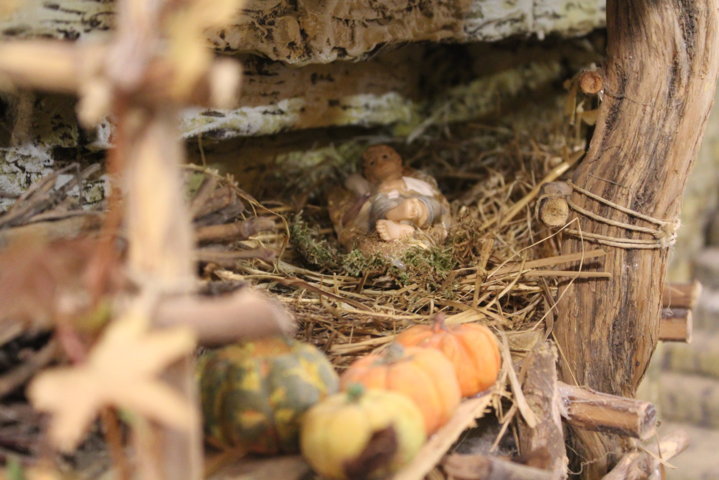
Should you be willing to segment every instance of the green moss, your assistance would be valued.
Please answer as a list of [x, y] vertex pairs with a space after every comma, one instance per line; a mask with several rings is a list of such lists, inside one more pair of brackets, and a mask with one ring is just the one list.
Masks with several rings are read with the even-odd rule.
[[368, 274], [376, 274], [380, 275], [384, 274], [390, 269], [391, 265], [389, 260], [378, 255], [368, 256], [357, 250], [353, 250], [346, 254], [342, 255], [341, 266], [344, 273], [351, 276], [359, 277]]
[[394, 276], [401, 285], [418, 284], [421, 289], [430, 292], [440, 292], [446, 289], [448, 294], [451, 289], [444, 288], [449, 274], [458, 265], [454, 255], [454, 249], [450, 246], [436, 246], [428, 249], [416, 248], [409, 249], [402, 257], [400, 261], [392, 265], [387, 274]]
[[346, 253], [340, 252], [337, 246], [319, 233], [319, 228], [313, 227], [298, 214], [292, 221], [290, 226], [291, 242], [298, 254], [310, 265], [323, 271], [356, 277], [367, 276], [371, 277], [386, 276], [399, 286], [417, 285], [421, 291], [449, 295], [452, 289], [447, 287], [447, 280], [450, 274], [459, 264], [452, 246], [443, 245], [427, 248], [411, 247], [398, 258], [390, 258], [379, 254], [367, 255], [356, 249]]
[[290, 238], [293, 246], [303, 259], [313, 266], [325, 270], [335, 270], [339, 268], [341, 255], [339, 251], [325, 239], [321, 237], [317, 228], [310, 227], [307, 222], [303, 219], [301, 213], [294, 217], [290, 224]]

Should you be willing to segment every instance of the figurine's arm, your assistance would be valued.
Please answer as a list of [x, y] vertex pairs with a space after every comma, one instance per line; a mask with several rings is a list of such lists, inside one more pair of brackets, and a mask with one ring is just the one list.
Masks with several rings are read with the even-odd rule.
[[345, 181], [344, 187], [359, 196], [369, 195], [371, 188], [369, 181], [359, 174], [356, 173], [349, 176]]

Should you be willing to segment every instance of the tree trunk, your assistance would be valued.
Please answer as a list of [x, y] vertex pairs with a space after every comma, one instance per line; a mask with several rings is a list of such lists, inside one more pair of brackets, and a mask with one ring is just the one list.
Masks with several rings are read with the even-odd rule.
[[[588, 153], [573, 177], [574, 184], [615, 203], [646, 215], [671, 222], [677, 218], [688, 172], [696, 155], [713, 98], [719, 63], [718, 0], [683, 2], [668, 0], [609, 0], [607, 5], [608, 52], [604, 73], [604, 98]], [[559, 365], [563, 381], [622, 396], [634, 396], [658, 339], [662, 292], [668, 249], [657, 242], [657, 248], [636, 249], [609, 246], [604, 269], [614, 274], [610, 281], [573, 282], [563, 293], [555, 334], [563, 355]], [[600, 478], [615, 461], [622, 446], [618, 437], [574, 430], [575, 468], [582, 468], [584, 478]], [[652, 224], [621, 212], [574, 190], [571, 200], [574, 204], [607, 218], [646, 227]], [[648, 239], [647, 235], [578, 215], [580, 232], [626, 239]], [[564, 252], [574, 252], [593, 247], [572, 237], [563, 241]], [[664, 225], [669, 235], [672, 225]]]

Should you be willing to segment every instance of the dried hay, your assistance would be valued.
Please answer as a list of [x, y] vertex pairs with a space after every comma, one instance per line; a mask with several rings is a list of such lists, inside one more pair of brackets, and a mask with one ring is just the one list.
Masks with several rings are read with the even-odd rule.
[[[274, 201], [259, 201], [238, 186], [234, 179], [205, 167], [188, 166], [187, 182], [196, 236], [201, 242], [195, 253], [203, 265], [204, 281], [209, 284], [244, 282], [269, 291], [295, 315], [299, 326], [297, 336], [322, 348], [340, 372], [357, 357], [386, 347], [398, 332], [416, 323], [428, 323], [437, 312], [444, 312], [449, 323], [480, 322], [493, 328], [501, 340], [504, 365], [496, 387], [483, 396], [467, 401], [446, 428], [437, 433], [417, 462], [402, 472], [403, 478], [421, 478], [432, 469], [465, 429], [472, 426], [490, 405], [499, 419], [499, 431], [492, 447], [494, 452], [518, 413], [531, 426], [535, 416], [525, 401], [520, 387], [526, 372], [520, 360], [545, 338], [551, 336], [555, 304], [561, 286], [578, 279], [608, 276], [597, 269], [596, 260], [604, 254], [602, 250], [589, 249], [562, 256], [557, 252], [562, 230], [549, 230], [537, 220], [537, 203], [542, 185], [555, 180], [572, 167], [584, 151], [583, 140], [559, 133], [564, 127], [552, 124], [528, 134], [474, 124], [446, 127], [440, 136], [421, 138], [415, 145], [396, 145], [409, 164], [434, 175], [450, 201], [455, 224], [446, 243], [428, 249], [412, 248], [398, 262], [339, 250], [319, 188], [302, 206]], [[20, 229], [43, 218], [39, 207]], [[329, 182], [326, 175], [312, 179], [319, 184]], [[272, 191], [276, 186], [264, 184], [261, 190]], [[348, 173], [342, 170], [332, 173], [339, 178]], [[442, 478], [437, 468], [432, 475]]]
[[485, 395], [466, 401], [450, 423], [437, 433], [420, 456], [397, 478], [421, 478], [430, 473], [443, 479], [440, 469], [433, 469], [464, 430], [470, 428], [490, 405], [499, 419], [499, 432], [491, 448], [494, 452], [518, 413], [529, 426], [537, 421], [520, 388], [526, 372], [520, 360], [544, 339], [551, 336], [556, 298], [562, 285], [583, 278], [606, 278], [609, 274], [597, 271], [596, 260], [605, 254], [599, 248], [559, 256], [560, 230], [550, 231], [537, 220], [537, 203], [542, 185], [557, 179], [576, 163], [585, 149], [582, 140], [558, 134], [556, 124], [542, 132], [532, 131], [533, 136], [471, 124], [446, 129], [441, 138], [399, 149], [412, 167], [434, 174], [450, 201], [455, 222], [447, 242], [428, 249], [412, 248], [398, 262], [339, 250], [320, 194], [301, 208], [283, 203], [262, 205], [238, 189], [238, 193], [253, 207], [253, 214], [273, 214], [284, 227], [237, 243], [249, 251], [268, 249], [279, 252], [276, 261], [237, 262], [231, 267], [210, 267], [211, 276], [226, 281], [246, 281], [271, 291], [292, 311], [299, 323], [298, 337], [322, 348], [340, 372], [357, 357], [386, 347], [398, 332], [414, 324], [429, 322], [436, 313], [444, 312], [449, 323], [480, 322], [493, 328], [501, 340], [504, 365], [497, 386]]
[[481, 322], [513, 336], [527, 330], [550, 333], [554, 299], [561, 284], [597, 272], [584, 272], [590, 260], [603, 254], [596, 250], [565, 256], [556, 255], [559, 232], [548, 231], [535, 218], [535, 208], [540, 186], [556, 179], [576, 162], [583, 151], [583, 142], [547, 131], [542, 138], [502, 131], [488, 132], [487, 127], [471, 124], [457, 127], [457, 131], [445, 133], [442, 138], [402, 149], [411, 166], [433, 173], [451, 201], [455, 224], [446, 243], [427, 249], [413, 247], [398, 261], [364, 256], [358, 252], [340, 253], [319, 194], [316, 204], [306, 204], [302, 210], [286, 204], [262, 205], [238, 188], [238, 193], [253, 206], [253, 213], [275, 214], [284, 227], [280, 232], [264, 233], [235, 245], [254, 252], [266, 248], [280, 252], [276, 261], [236, 262], [232, 268], [211, 268], [213, 276], [226, 281], [249, 281], [272, 292], [294, 313], [300, 324], [299, 336], [325, 350], [340, 370], [357, 357], [387, 345], [395, 333], [415, 323], [427, 322], [440, 310], [449, 316], [449, 322]]

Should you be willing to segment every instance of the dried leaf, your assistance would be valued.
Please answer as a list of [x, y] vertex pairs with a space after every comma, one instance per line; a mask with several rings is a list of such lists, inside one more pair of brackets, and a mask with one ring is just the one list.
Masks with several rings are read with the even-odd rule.
[[197, 416], [195, 409], [158, 377], [169, 364], [192, 351], [195, 345], [195, 340], [190, 330], [182, 328], [147, 331], [147, 319], [135, 313], [129, 313], [112, 324], [90, 353], [87, 363], [71, 368], [57, 368], [40, 374], [30, 386], [28, 392], [29, 398], [37, 409], [53, 414], [49, 432], [52, 442], [63, 451], [72, 450], [82, 438], [84, 433], [101, 408], [110, 405], [129, 410], [183, 431], [189, 431]]

